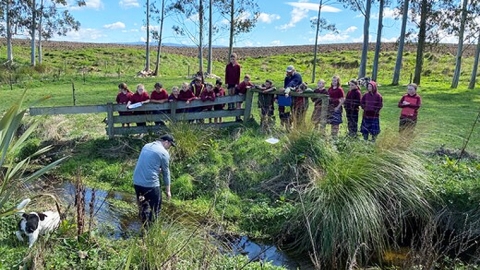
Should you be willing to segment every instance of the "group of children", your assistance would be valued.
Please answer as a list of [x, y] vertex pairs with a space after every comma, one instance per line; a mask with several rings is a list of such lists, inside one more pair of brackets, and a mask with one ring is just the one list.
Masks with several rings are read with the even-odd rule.
[[[326, 124], [331, 124], [331, 134], [333, 138], [338, 138], [339, 127], [343, 122], [343, 109], [345, 109], [347, 122], [348, 136], [352, 137], [356, 137], [359, 131], [358, 124], [360, 108], [363, 110], [362, 119], [360, 127], [360, 131], [364, 139], [374, 141], [380, 132], [380, 111], [383, 107], [383, 100], [382, 95], [378, 92], [378, 88], [376, 82], [371, 80], [366, 82], [367, 92], [362, 95], [359, 81], [355, 79], [350, 80], [348, 84], [349, 89], [346, 94], [341, 86], [340, 77], [336, 75], [332, 79], [330, 87], [326, 89], [326, 82], [322, 79], [318, 81], [316, 89], [310, 92], [327, 95], [328, 99], [328, 107], [322, 106], [322, 98], [315, 97], [311, 99], [314, 106], [313, 112], [311, 116], [311, 120], [315, 127], [325, 131]], [[292, 122], [298, 127], [305, 123], [306, 111], [308, 108], [308, 99], [303, 97], [293, 97], [289, 102], [285, 101], [289, 94], [287, 93], [292, 89], [284, 89], [284, 94], [278, 95], [275, 99], [278, 103], [278, 108], [281, 124], [289, 128]], [[412, 83], [407, 86], [407, 93], [403, 95], [398, 104], [401, 109], [399, 127], [400, 132], [410, 131], [416, 126], [418, 111], [421, 105], [421, 98], [417, 93], [417, 85]], [[262, 120], [273, 117], [274, 95], [266, 94], [275, 89], [271, 80], [267, 80], [263, 86], [259, 87], [262, 91], [258, 97]], [[305, 83], [302, 83], [293, 91], [298, 92], [308, 92]], [[326, 110], [326, 121], [322, 121], [321, 116], [322, 110]], [[292, 111], [292, 114], [286, 113]]]
[[[203, 101], [215, 101], [216, 97], [223, 96], [225, 95], [225, 91], [222, 87], [223, 84], [221, 80], [217, 80], [214, 87], [211, 83], [203, 83], [202, 77], [196, 77], [190, 84], [186, 82], [182, 84], [180, 89], [176, 86], [173, 87], [170, 95], [161, 83], [156, 82], [150, 95], [146, 92], [144, 84], [137, 84], [135, 92], [132, 92], [125, 83], [120, 83], [118, 87], [119, 92], [118, 93], [116, 99], [117, 104], [125, 104], [128, 109], [131, 104], [161, 103], [177, 101], [183, 101], [187, 104], [194, 100], [199, 99]], [[225, 109], [223, 104], [204, 106], [200, 108], [195, 108], [179, 110], [177, 112], [187, 112], [202, 111], [221, 110]], [[150, 113], [157, 114], [165, 113], [161, 110], [155, 111], [123, 111], [118, 113], [121, 115], [137, 115]], [[214, 118], [214, 123], [221, 123], [223, 119], [219, 118]], [[157, 121], [155, 125], [165, 125], [164, 121]], [[136, 125], [139, 126], [145, 126], [146, 122], [141, 122]], [[127, 123], [122, 125], [123, 127], [131, 125]], [[208, 122], [212, 122], [211, 118]]]
[[[156, 83], [150, 95], [146, 92], [143, 84], [138, 84], [135, 93], [129, 90], [126, 84], [122, 83], [118, 86], [119, 90], [116, 100], [118, 104], [124, 104], [128, 106], [135, 103], [160, 103], [176, 101], [183, 101], [189, 104], [192, 100], [213, 101], [218, 97], [229, 95], [245, 95], [249, 89], [256, 88], [261, 90], [258, 96], [262, 127], [274, 123], [274, 104], [278, 103], [278, 110], [281, 125], [290, 130], [292, 123], [297, 126], [304, 125], [309, 102], [308, 98], [299, 96], [289, 97], [289, 92], [294, 91], [298, 93], [309, 92], [328, 95], [328, 106], [324, 108], [321, 97], [311, 98], [314, 106], [311, 120], [315, 127], [325, 131], [326, 124], [330, 124], [332, 137], [337, 139], [340, 125], [343, 121], [343, 109], [345, 109], [348, 129], [348, 136], [356, 137], [358, 133], [358, 123], [360, 107], [363, 111], [360, 131], [365, 141], [370, 138], [374, 141], [380, 132], [380, 111], [383, 106], [383, 99], [378, 90], [376, 82], [371, 80], [366, 81], [367, 92], [362, 95], [359, 80], [353, 79], [348, 82], [349, 89], [346, 95], [341, 85], [340, 77], [336, 75], [332, 77], [331, 85], [327, 90], [325, 80], [319, 80], [316, 89], [307, 88], [306, 84], [302, 82], [301, 75], [296, 72], [293, 66], [287, 66], [284, 87], [279, 89], [283, 94], [276, 95], [269, 93], [276, 90], [272, 81], [267, 79], [263, 85], [254, 85], [249, 75], [245, 75], [240, 82], [241, 67], [237, 60], [237, 55], [233, 53], [225, 69], [225, 83], [228, 93], [222, 88], [223, 82], [218, 78], [214, 85], [204, 81], [202, 75], [198, 74], [191, 83], [184, 82], [180, 88], [174, 86], [170, 95], [164, 88], [161, 83]], [[407, 92], [401, 99], [398, 104], [401, 109], [399, 128], [401, 132], [412, 129], [416, 124], [418, 111], [421, 105], [421, 98], [417, 93], [417, 84], [408, 84]], [[179, 110], [179, 112], [189, 112], [219, 110], [224, 110], [226, 104], [217, 104], [204, 107]], [[131, 112], [120, 112], [121, 115], [129, 114], [162, 113], [162, 111], [147, 112], [143, 111], [135, 111]], [[229, 110], [241, 109], [241, 102], [227, 104]], [[322, 110], [326, 110], [326, 122], [322, 120]], [[214, 118], [214, 123], [221, 123], [223, 118]], [[145, 126], [147, 123], [137, 123], [137, 126]], [[155, 124], [164, 125], [164, 121], [160, 121]], [[242, 121], [239, 115], [235, 121]], [[213, 119], [209, 119], [210, 124]]]

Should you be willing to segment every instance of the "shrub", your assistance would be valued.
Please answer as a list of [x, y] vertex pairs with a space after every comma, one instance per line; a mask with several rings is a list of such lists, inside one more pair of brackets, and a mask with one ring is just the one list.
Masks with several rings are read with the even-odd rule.
[[423, 166], [420, 157], [409, 151], [390, 145], [402, 145], [391, 141], [387, 142], [377, 142], [377, 148], [367, 145], [355, 145], [345, 148], [345, 152], [332, 153], [321, 167], [310, 158], [299, 166], [305, 173], [297, 176], [296, 183], [303, 183], [307, 180], [299, 178], [308, 176], [306, 187], [298, 186], [298, 203], [295, 214], [286, 227], [296, 240], [290, 246], [298, 252], [312, 252], [317, 264], [345, 266], [348, 260], [355, 260], [358, 254], [365, 263], [373, 254], [380, 258], [389, 245], [388, 239], [394, 231], [394, 237], [401, 238], [406, 226], [405, 221], [412, 216], [421, 220], [430, 216], [431, 208], [425, 198], [427, 190], [431, 190], [427, 172]]

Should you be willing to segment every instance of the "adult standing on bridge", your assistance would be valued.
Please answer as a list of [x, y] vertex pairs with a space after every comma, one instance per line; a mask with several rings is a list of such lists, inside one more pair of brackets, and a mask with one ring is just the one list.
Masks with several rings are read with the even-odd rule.
[[142, 220], [142, 224], [147, 226], [154, 222], [158, 215], [161, 209], [162, 197], [159, 176], [160, 172], [162, 175], [167, 199], [171, 198], [170, 184], [171, 180], [169, 165], [170, 157], [168, 150], [171, 146], [176, 146], [176, 144], [173, 136], [169, 134], [165, 134], [155, 141], [144, 145], [139, 156], [133, 175], [133, 182], [139, 209], [139, 214]]

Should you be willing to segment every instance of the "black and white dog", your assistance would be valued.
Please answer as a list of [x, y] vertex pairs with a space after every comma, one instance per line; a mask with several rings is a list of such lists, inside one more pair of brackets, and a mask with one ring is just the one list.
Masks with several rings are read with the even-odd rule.
[[39, 236], [47, 233], [52, 232], [57, 229], [60, 223], [60, 216], [59, 212], [55, 211], [47, 211], [38, 213], [37, 212], [23, 213], [19, 222], [18, 226], [18, 230], [16, 233], [17, 238], [21, 241], [23, 241], [22, 235], [28, 236], [29, 242], [29, 247], [30, 249], [37, 240]]
[[357, 79], [359, 85], [362, 85], [360, 86], [366, 87], [369, 82], [371, 81], [371, 78], [369, 77], [364, 77]]

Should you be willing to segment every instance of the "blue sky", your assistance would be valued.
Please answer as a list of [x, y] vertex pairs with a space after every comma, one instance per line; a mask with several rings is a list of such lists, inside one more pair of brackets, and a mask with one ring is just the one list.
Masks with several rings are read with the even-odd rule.
[[[53, 40], [104, 43], [142, 42], [146, 40], [144, 6], [145, 0], [86, 0], [87, 5], [83, 7], [70, 7], [71, 14], [82, 24], [79, 32], [71, 32], [65, 37], [57, 37]], [[288, 1], [276, 0], [257, 0], [261, 14], [258, 23], [252, 32], [239, 36], [236, 40], [235, 47], [262, 46], [310, 45], [315, 43], [315, 29], [310, 26], [310, 19], [317, 16], [319, 1], [307, 0]], [[322, 10], [322, 17], [335, 24], [340, 33], [334, 34], [322, 31], [319, 36], [319, 43], [342, 43], [361, 42], [363, 38], [363, 16], [358, 12], [354, 12], [333, 1], [326, 1]], [[398, 38], [400, 31], [400, 20], [395, 20], [395, 10], [387, 8], [384, 13], [384, 28], [381, 41], [394, 42]], [[175, 16], [166, 17], [164, 29], [164, 43], [179, 43], [193, 46], [193, 42], [190, 38], [176, 36], [171, 29], [176, 22]], [[369, 32], [371, 41], [375, 41], [378, 21], [378, 7], [373, 5]], [[228, 33], [224, 32], [214, 38], [214, 45], [223, 46], [228, 45]], [[192, 27], [195, 16], [184, 21]], [[216, 18], [215, 23], [219, 25], [225, 23], [222, 18]], [[152, 23], [151, 27], [158, 27], [157, 23]], [[243, 16], [249, 16], [248, 12]]]

